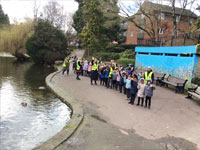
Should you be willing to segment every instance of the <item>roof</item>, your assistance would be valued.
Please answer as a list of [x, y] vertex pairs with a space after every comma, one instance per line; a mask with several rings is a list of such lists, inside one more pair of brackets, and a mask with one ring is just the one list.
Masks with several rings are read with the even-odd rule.
[[[172, 14], [173, 12], [172, 7], [167, 5], [158, 4], [147, 1], [146, 1], [142, 4], [142, 8], [143, 6], [146, 10], [146, 8], [150, 10], [156, 10], [161, 12], [168, 13]], [[195, 18], [196, 18], [199, 16], [197, 15], [193, 12], [191, 10], [185, 9], [182, 15], [185, 16], [189, 16]], [[176, 15], [180, 15], [181, 14], [183, 9], [181, 8], [175, 7], [175, 13]]]
[[191, 53], [195, 54], [193, 53], [196, 53], [196, 46], [176, 46], [174, 47], [137, 47], [135, 48], [135, 52], [146, 52], [150, 53], [148, 52], [153, 53], [165, 53], [178, 54]]

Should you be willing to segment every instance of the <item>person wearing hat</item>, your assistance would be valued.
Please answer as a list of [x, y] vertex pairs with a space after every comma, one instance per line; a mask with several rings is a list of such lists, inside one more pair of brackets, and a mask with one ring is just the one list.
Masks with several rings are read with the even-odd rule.
[[143, 106], [144, 102], [144, 90], [145, 86], [144, 82], [144, 78], [141, 78], [139, 81], [137, 88], [138, 88], [138, 94], [137, 92], [138, 101], [137, 106], [139, 106], [140, 104], [140, 100], [141, 98], [141, 106]]
[[154, 74], [150, 66], [149, 67], [148, 65], [147, 70], [144, 74], [145, 85], [146, 83], [147, 85], [147, 81], [150, 80], [151, 80], [152, 84], [154, 81]]

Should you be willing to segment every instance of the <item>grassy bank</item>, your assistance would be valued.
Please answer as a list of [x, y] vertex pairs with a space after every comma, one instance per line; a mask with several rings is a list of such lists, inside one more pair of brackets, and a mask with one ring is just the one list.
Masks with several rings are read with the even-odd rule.
[[0, 52], [5, 52], [13, 54], [15, 57], [18, 54], [24, 54], [26, 53], [25, 44], [28, 37], [33, 33], [34, 27], [33, 23], [32, 22], [28, 22], [26, 23], [22, 23], [18, 25], [10, 25], [9, 27], [5, 27], [1, 29], [0, 30]]

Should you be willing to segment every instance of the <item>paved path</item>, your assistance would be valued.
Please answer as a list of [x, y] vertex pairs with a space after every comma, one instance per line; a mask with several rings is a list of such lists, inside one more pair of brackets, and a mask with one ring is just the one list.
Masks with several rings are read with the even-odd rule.
[[[90, 79], [87, 77], [81, 77], [80, 81], [75, 80], [75, 75], [71, 72], [69, 76], [59, 74], [53, 78], [55, 86], [59, 86], [65, 89], [83, 105], [86, 112], [86, 117], [82, 126], [70, 140], [57, 148], [60, 149], [64, 149], [64, 147], [74, 149], [78, 149], [78, 147], [84, 147], [87, 149], [97, 149], [101, 150], [101, 146], [103, 143], [106, 150], [117, 149], [127, 150], [132, 148], [141, 149], [159, 149], [162, 144], [169, 149], [175, 149], [175, 148], [188, 150], [189, 149], [200, 149], [200, 105], [196, 102], [185, 98], [185, 95], [181, 94], [177, 94], [172, 90], [165, 88], [157, 87], [152, 100], [152, 106], [150, 110], [139, 106], [129, 105], [125, 95], [121, 94], [117, 91], [109, 89], [99, 85], [90, 86]], [[85, 141], [81, 143], [75, 142], [73, 146], [74, 139], [78, 141], [85, 138]], [[90, 120], [96, 118], [97, 122]], [[103, 141], [102, 140], [103, 137], [107, 137]], [[125, 142], [126, 147], [124, 147], [123, 142]], [[122, 140], [126, 138], [126, 142]], [[93, 114], [98, 114], [97, 117]], [[96, 112], [92, 114], [89, 112]], [[103, 119], [99, 119], [98, 116]], [[106, 126], [104, 121], [104, 120], [106, 121]], [[105, 133], [102, 136], [101, 133]], [[136, 142], [131, 142], [133, 140]]]

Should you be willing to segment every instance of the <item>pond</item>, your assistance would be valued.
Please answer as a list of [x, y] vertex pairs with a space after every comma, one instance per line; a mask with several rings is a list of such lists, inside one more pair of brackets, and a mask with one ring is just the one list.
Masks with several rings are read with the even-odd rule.
[[45, 78], [49, 73], [56, 71], [50, 67], [45, 67], [41, 65], [36, 65], [29, 62], [23, 63], [18, 62], [13, 58], [4, 57], [0, 57], [0, 144], [2, 150], [8, 150], [12, 149], [17, 150], [27, 150], [32, 149], [53, 136], [61, 130], [69, 120], [71, 111], [70, 108], [63, 103], [49, 90], [47, 88], [45, 84]]

